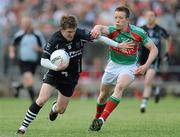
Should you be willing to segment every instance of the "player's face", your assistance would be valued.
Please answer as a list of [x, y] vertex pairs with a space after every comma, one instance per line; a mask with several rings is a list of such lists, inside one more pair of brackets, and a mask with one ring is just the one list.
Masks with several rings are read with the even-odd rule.
[[72, 41], [74, 37], [76, 30], [76, 28], [68, 28], [66, 29], [62, 29], [61, 32], [64, 37], [67, 41]]
[[27, 17], [23, 17], [21, 21], [21, 26], [23, 30], [28, 32], [29, 31], [32, 29], [32, 24], [31, 19]]
[[115, 24], [117, 29], [120, 30], [124, 29], [127, 25], [129, 23], [129, 19], [127, 18], [126, 17], [126, 13], [121, 11], [116, 11], [115, 14]]
[[155, 22], [155, 14], [153, 13], [154, 12], [148, 11], [146, 14], [147, 23], [150, 24], [154, 24]]

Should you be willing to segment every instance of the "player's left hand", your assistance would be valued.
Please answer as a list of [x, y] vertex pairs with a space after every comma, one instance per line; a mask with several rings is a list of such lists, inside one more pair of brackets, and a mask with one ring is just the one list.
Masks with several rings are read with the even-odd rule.
[[62, 64], [58, 65], [56, 71], [59, 71], [64, 70], [68, 67], [69, 63], [67, 64]]
[[144, 65], [139, 66], [135, 71], [134, 74], [137, 75], [143, 75], [145, 73], [148, 68], [148, 66], [144, 64]]
[[91, 30], [91, 36], [96, 39], [97, 38], [101, 35], [101, 32], [97, 29], [95, 28]]

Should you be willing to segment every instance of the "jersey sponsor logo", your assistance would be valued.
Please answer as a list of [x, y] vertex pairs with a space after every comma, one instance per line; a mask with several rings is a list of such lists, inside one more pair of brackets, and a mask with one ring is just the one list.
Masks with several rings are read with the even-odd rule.
[[128, 56], [132, 55], [137, 53], [138, 49], [137, 47], [139, 46], [134, 46], [134, 48], [130, 49], [126, 49], [122, 50], [118, 48], [110, 46], [110, 48], [114, 51], [125, 55]]
[[82, 50], [80, 49], [81, 50], [73, 51], [69, 51], [69, 54], [70, 58], [73, 58], [77, 56], [82, 55]]

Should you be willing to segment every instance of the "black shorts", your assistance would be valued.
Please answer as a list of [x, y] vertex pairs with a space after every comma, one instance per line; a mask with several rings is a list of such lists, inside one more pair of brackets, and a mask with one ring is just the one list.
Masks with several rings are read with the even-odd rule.
[[36, 68], [38, 64], [37, 62], [33, 62], [23, 61], [19, 60], [18, 63], [20, 70], [21, 74], [25, 73], [26, 72], [31, 72], [33, 75], [35, 72]]
[[150, 68], [152, 68], [156, 70], [156, 72], [158, 72], [160, 68], [160, 59], [158, 57], [157, 60], [156, 58], [150, 66]]
[[[150, 66], [150, 68], [155, 69], [156, 72], [158, 72], [160, 68], [160, 58], [156, 58]], [[140, 65], [144, 65], [146, 63], [147, 59], [143, 58], [141, 58], [139, 62]]]
[[73, 94], [75, 87], [77, 83], [78, 82], [72, 82], [74, 83], [66, 81], [65, 81], [59, 78], [53, 76], [47, 75], [45, 75], [43, 79], [43, 83], [46, 83], [51, 85], [57, 89], [61, 94], [67, 97], [71, 97]]

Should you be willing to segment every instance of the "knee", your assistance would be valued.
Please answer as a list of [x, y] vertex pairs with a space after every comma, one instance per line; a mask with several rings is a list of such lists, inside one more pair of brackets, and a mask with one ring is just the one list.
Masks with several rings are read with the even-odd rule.
[[120, 83], [116, 85], [115, 89], [117, 89], [118, 91], [122, 91], [126, 88], [123, 86], [124, 85]]
[[47, 102], [46, 101], [45, 99], [38, 98], [36, 101], [37, 105], [42, 106], [40, 107], [45, 106], [43, 105]]
[[43, 105], [44, 107], [45, 102], [38, 100], [36, 100], [37, 105], [42, 107]]
[[117, 98], [121, 98], [124, 90], [125, 88], [123, 85], [119, 84], [117, 84], [114, 90], [113, 96], [115, 96]]

